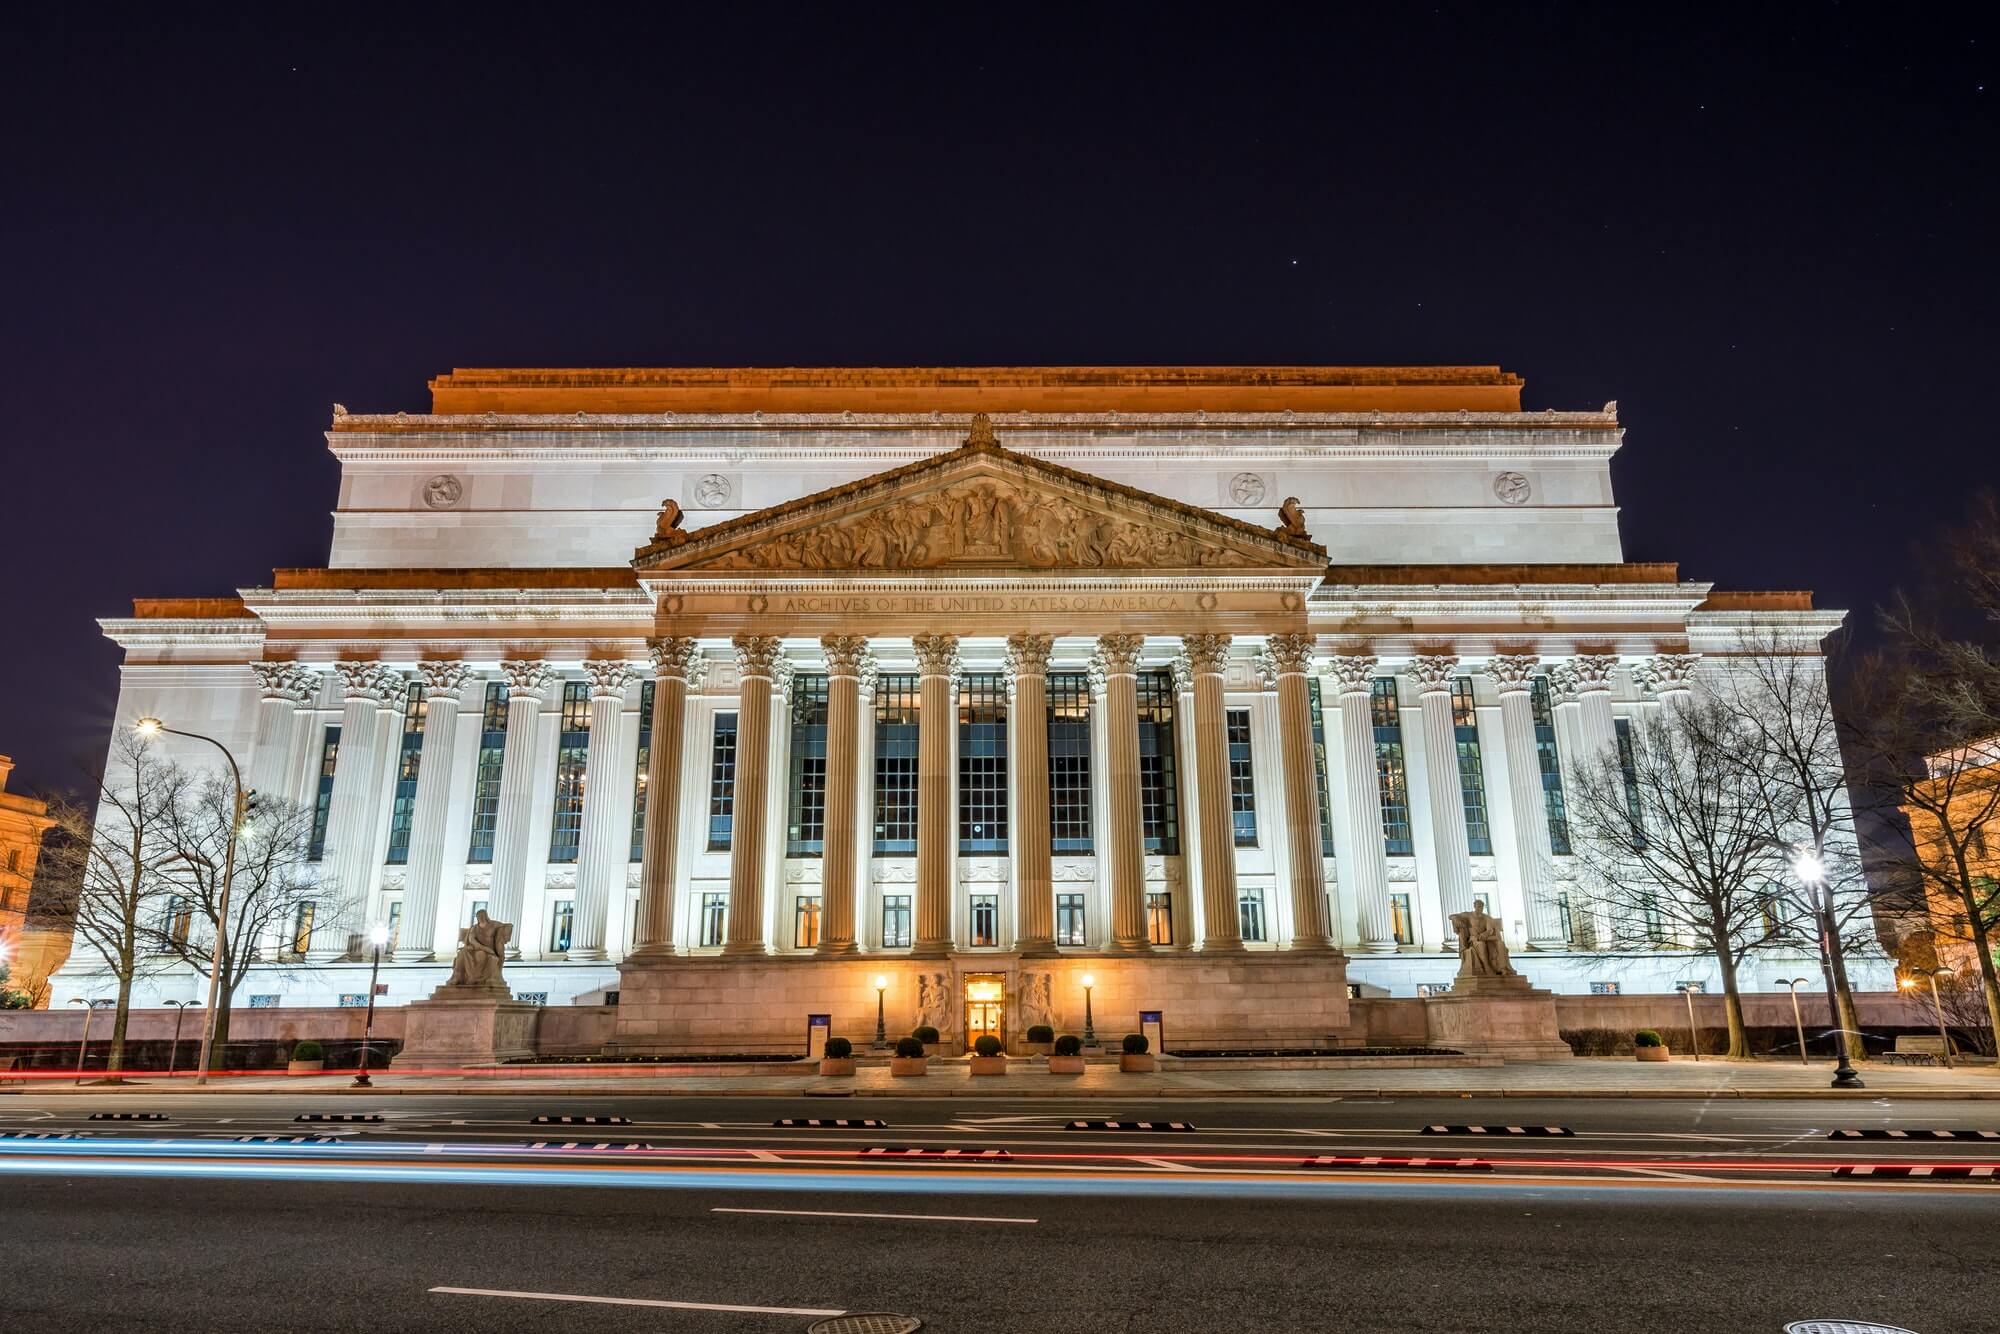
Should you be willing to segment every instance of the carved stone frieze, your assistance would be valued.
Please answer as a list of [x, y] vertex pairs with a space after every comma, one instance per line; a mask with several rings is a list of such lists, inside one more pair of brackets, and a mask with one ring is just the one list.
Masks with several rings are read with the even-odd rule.
[[1094, 862], [1062, 861], [1051, 863], [1051, 879], [1060, 882], [1089, 882], [1094, 880], [1096, 875]]
[[739, 678], [760, 676], [770, 680], [777, 676], [777, 664], [783, 660], [781, 642], [777, 638], [745, 635], [733, 639]]
[[1369, 693], [1376, 675], [1379, 661], [1374, 655], [1334, 655], [1325, 660], [1325, 675], [1334, 682], [1337, 693]]
[[633, 664], [620, 660], [589, 660], [582, 664], [583, 670], [591, 685], [592, 698], [621, 697], [635, 674]]
[[545, 886], [551, 889], [574, 889], [577, 881], [577, 874], [574, 866], [548, 868], [546, 873]]
[[1424, 654], [1411, 659], [1404, 670], [1418, 686], [1420, 694], [1450, 693], [1459, 665], [1458, 656], [1449, 654]]
[[1227, 664], [1232, 636], [1224, 634], [1196, 634], [1183, 637], [1183, 644], [1188, 658], [1196, 674], [1222, 674]]
[[1395, 859], [1390, 861], [1387, 870], [1387, 879], [1392, 882], [1403, 883], [1414, 882], [1417, 878], [1414, 861], [1407, 859]]
[[1532, 680], [1539, 667], [1539, 658], [1532, 654], [1500, 654], [1488, 659], [1482, 670], [1499, 694], [1522, 693], [1532, 689]]
[[818, 858], [796, 858], [785, 861], [784, 878], [786, 883], [797, 885], [816, 885], [822, 883], [823, 875], [823, 861]]

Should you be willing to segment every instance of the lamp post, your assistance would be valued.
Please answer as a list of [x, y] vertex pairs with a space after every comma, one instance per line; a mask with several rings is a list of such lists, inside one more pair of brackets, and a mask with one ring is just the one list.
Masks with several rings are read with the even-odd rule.
[[874, 1050], [887, 1050], [884, 1008], [884, 997], [888, 980], [885, 975], [877, 975], [872, 981], [878, 995], [877, 1020], [874, 1042]]
[[1697, 1063], [1700, 1059], [1699, 1038], [1693, 999], [1698, 985], [1690, 981], [1677, 984], [1676, 989], [1683, 994], [1687, 1004], [1690, 1033], [1690, 1046], [1693, 1058]]
[[1780, 984], [1787, 985], [1790, 990], [1791, 1004], [1793, 1009], [1801, 1064], [1809, 1064], [1806, 1052], [1806, 1044], [1798, 998], [1797, 987], [1810, 979], [1804, 978], [1775, 979]]
[[177, 1064], [178, 1046], [185, 1009], [200, 1004], [197, 1000], [177, 1001], [170, 1000], [163, 1002], [177, 1010], [173, 1039], [170, 1049], [169, 1067], [166, 1073], [170, 1077], [174, 1074]]
[[389, 939], [386, 925], [378, 923], [369, 928], [368, 938], [373, 948], [370, 979], [364, 1028], [364, 1040], [361, 1048], [357, 1072], [352, 1087], [363, 1088], [373, 1087], [368, 1071], [372, 1025], [382, 949]]
[[154, 716], [136, 720], [135, 731], [141, 736], [174, 735], [209, 743], [220, 751], [228, 764], [234, 791], [232, 818], [226, 841], [223, 877], [218, 897], [216, 919], [217, 933], [212, 964], [208, 999], [195, 1079], [196, 1084], [206, 1084], [212, 1059], [221, 981], [228, 968], [229, 902], [238, 837], [247, 814], [247, 802], [240, 769], [233, 755], [221, 741], [207, 735], [171, 728]]
[[1081, 981], [1086, 997], [1086, 1023], [1083, 1038], [1084, 1046], [1095, 1049], [1098, 1045], [1094, 1032], [1094, 1018], [1092, 1008], [1092, 990], [1094, 986], [1094, 975], [1087, 973], [1082, 976]]
[[92, 1018], [99, 1002], [94, 1000], [72, 997], [68, 1003], [73, 1004], [82, 1004], [85, 1008], [85, 1021], [76, 1068], [76, 1084], [82, 1084]]
[[1850, 1063], [1847, 1043], [1831, 966], [1831, 936], [1833, 921], [1823, 860], [1813, 848], [1800, 848], [1794, 856], [1793, 869], [1802, 884], [1812, 895], [1815, 916], [1819, 918], [1820, 956], [1835, 1043], [1836, 1065], [1831, 1088], [1860, 1089], [1865, 1087]]

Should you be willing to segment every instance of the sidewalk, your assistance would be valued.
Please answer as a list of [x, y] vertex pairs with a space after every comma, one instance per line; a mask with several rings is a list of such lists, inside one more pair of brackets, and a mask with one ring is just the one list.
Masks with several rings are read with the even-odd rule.
[[1092, 1063], [1082, 1076], [1051, 1076], [1039, 1061], [1017, 1060], [1006, 1076], [973, 1078], [964, 1062], [934, 1060], [925, 1077], [894, 1079], [884, 1065], [865, 1065], [851, 1078], [824, 1079], [805, 1071], [777, 1073], [766, 1067], [645, 1066], [609, 1069], [555, 1066], [509, 1067], [492, 1072], [376, 1073], [372, 1090], [352, 1090], [350, 1076], [228, 1075], [200, 1087], [184, 1076], [136, 1075], [120, 1086], [74, 1085], [67, 1076], [0, 1084], [0, 1096], [22, 1091], [46, 1095], [253, 1093], [301, 1095], [356, 1094], [520, 1095], [554, 1091], [570, 1096], [910, 1097], [964, 1099], [1076, 1098], [1147, 1099], [1364, 1097], [1751, 1098], [1891, 1097], [2000, 1100], [2000, 1070], [1990, 1065], [1958, 1070], [1861, 1065], [1865, 1091], [1832, 1090], [1830, 1066], [1686, 1059], [1650, 1065], [1616, 1057], [1467, 1068], [1339, 1069], [1164, 1069], [1152, 1075], [1122, 1074], [1114, 1062]]

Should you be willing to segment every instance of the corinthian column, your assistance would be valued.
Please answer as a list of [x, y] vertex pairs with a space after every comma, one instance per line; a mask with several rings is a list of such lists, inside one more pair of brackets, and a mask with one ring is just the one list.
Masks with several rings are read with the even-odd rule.
[[1426, 789], [1446, 941], [1456, 941], [1449, 927], [1450, 915], [1469, 911], [1472, 905], [1471, 872], [1451, 696], [1452, 678], [1458, 667], [1458, 658], [1450, 655], [1424, 655], [1411, 660], [1406, 670], [1418, 686], [1427, 770]]
[[732, 805], [731, 880], [724, 954], [763, 954], [769, 952], [765, 937], [763, 902], [773, 685], [782, 655], [779, 639], [740, 635], [734, 639], [739, 673], [739, 698], [735, 788]]
[[651, 642], [655, 682], [647, 771], [640, 900], [632, 957], [660, 957], [675, 954], [673, 935], [686, 698], [702, 671], [702, 657], [695, 639], [671, 636]]
[[1195, 733], [1203, 892], [1204, 952], [1242, 951], [1235, 870], [1235, 856], [1223, 682], [1231, 638], [1226, 635], [1204, 634], [1183, 637], [1194, 676]]
[[509, 958], [518, 957], [524, 932], [522, 920], [529, 855], [528, 834], [533, 815], [539, 718], [545, 692], [557, 678], [547, 663], [537, 660], [506, 661], [499, 665], [509, 684], [506, 731], [491, 866], [490, 917], [515, 927], [509, 946]]
[[451, 784], [456, 733], [461, 712], [480, 712], [485, 684], [461, 662], [423, 662], [417, 668], [425, 689], [425, 719], [411, 823], [402, 922], [395, 957], [398, 961], [424, 960], [433, 957], [440, 899], [446, 823], [452, 804]]
[[574, 961], [604, 960], [608, 909], [614, 897], [613, 888], [623, 890], [629, 857], [630, 789], [619, 782], [624, 692], [634, 673], [630, 663], [599, 659], [582, 664], [591, 683], [589, 741], [585, 764], [572, 943], [566, 957]]
[[1328, 660], [1328, 678], [1337, 689], [1345, 799], [1343, 813], [1351, 856], [1341, 864], [1342, 887], [1350, 889], [1357, 907], [1359, 949], [1366, 952], [1392, 952], [1397, 948], [1388, 895], [1385, 831], [1382, 816], [1380, 782], [1373, 731], [1372, 684], [1378, 664], [1374, 656], [1338, 656]]
[[1274, 635], [1267, 644], [1276, 671], [1280, 753], [1283, 775], [1293, 927], [1290, 949], [1303, 952], [1326, 952], [1335, 948], [1328, 909], [1313, 752], [1308, 674], [1312, 660], [1314, 640], [1310, 634]]
[[1616, 732], [1611, 700], [1614, 673], [1620, 660], [1616, 654], [1581, 654], [1573, 657], [1565, 664], [1565, 684], [1575, 693], [1579, 706], [1578, 727], [1585, 760], [1595, 764], [1603, 756], [1616, 753]]
[[951, 755], [954, 717], [952, 680], [956, 664], [957, 638], [943, 635], [917, 635], [913, 641], [919, 667], [920, 693], [917, 856], [916, 861], [916, 920], [912, 954], [917, 957], [944, 957], [952, 952], [950, 922], [955, 846], [952, 838]]
[[824, 832], [822, 851], [822, 930], [816, 953], [823, 955], [848, 955], [857, 952], [855, 910], [857, 828], [859, 820], [857, 756], [860, 730], [860, 674], [868, 642], [860, 636], [826, 636], [821, 639], [828, 676], [828, 706], [825, 761]]
[[333, 664], [344, 691], [341, 741], [337, 755], [327, 831], [325, 881], [333, 887], [337, 902], [331, 935], [338, 945], [310, 950], [310, 958], [327, 959], [348, 955], [352, 939], [363, 931], [368, 892], [373, 879], [380, 806], [390, 755], [390, 743], [407, 687], [401, 674], [375, 663], [350, 662]]
[[1498, 692], [1506, 755], [1509, 795], [1518, 866], [1525, 901], [1530, 948], [1559, 949], [1567, 944], [1553, 884], [1552, 848], [1534, 724], [1532, 686], [1539, 659], [1531, 655], [1498, 655], [1486, 663], [1485, 674]]
[[311, 719], [309, 707], [317, 694], [319, 676], [295, 664], [258, 662], [250, 665], [260, 688], [256, 733], [246, 780], [250, 789], [266, 797], [295, 801], [299, 794], [288, 789]]
[[1109, 949], [1145, 953], [1151, 949], [1146, 928], [1143, 837], [1136, 693], [1136, 672], [1143, 639], [1139, 635], [1115, 634], [1099, 637], [1096, 659], [1104, 677], [1105, 769], [1107, 827], [1103, 853], [1110, 892], [1112, 928]]
[[1653, 657], [1643, 667], [1645, 682], [1662, 704], [1684, 703], [1693, 692], [1693, 677], [1701, 655], [1689, 653], [1663, 653]]
[[1007, 656], [1013, 684], [1011, 761], [1016, 776], [1018, 801], [1014, 815], [1013, 860], [1016, 884], [1016, 949], [1025, 956], [1043, 956], [1055, 954], [1048, 761], [1048, 733], [1046, 671], [1054, 641], [1052, 636], [1022, 633], [1007, 639]]

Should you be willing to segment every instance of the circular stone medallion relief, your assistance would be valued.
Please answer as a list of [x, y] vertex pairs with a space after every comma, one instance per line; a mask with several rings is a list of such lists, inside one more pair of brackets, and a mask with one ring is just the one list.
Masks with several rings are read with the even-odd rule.
[[1493, 482], [1493, 493], [1501, 502], [1511, 505], [1519, 505], [1528, 502], [1532, 495], [1532, 486], [1528, 478], [1519, 472], [1507, 471], [1496, 475]]
[[1267, 492], [1264, 480], [1255, 473], [1245, 472], [1234, 475], [1229, 484], [1231, 498], [1239, 505], [1251, 505], [1263, 501]]
[[441, 474], [427, 480], [423, 488], [423, 497], [427, 506], [435, 510], [449, 509], [458, 503], [463, 494], [463, 485], [457, 477], [449, 474]]
[[732, 496], [733, 488], [729, 478], [720, 474], [712, 473], [703, 476], [697, 481], [693, 493], [696, 503], [703, 508], [718, 508], [726, 504]]

